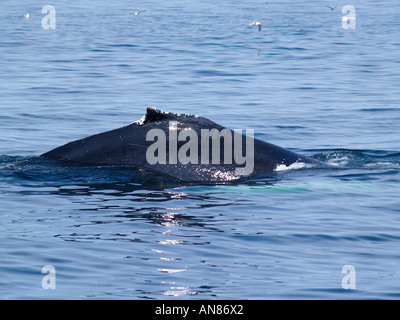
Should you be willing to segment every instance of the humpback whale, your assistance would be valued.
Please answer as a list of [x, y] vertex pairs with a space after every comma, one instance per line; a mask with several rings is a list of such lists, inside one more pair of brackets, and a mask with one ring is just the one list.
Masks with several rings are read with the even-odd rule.
[[281, 167], [286, 167], [299, 163], [318, 165], [318, 161], [264, 141], [254, 138], [254, 130], [246, 129], [244, 135], [241, 129], [232, 130], [224, 127], [206, 118], [196, 115], [165, 112], [149, 106], [146, 113], [141, 119], [123, 127], [91, 136], [65, 144], [41, 155], [43, 157], [68, 161], [79, 164], [91, 166], [125, 166], [153, 171], [189, 182], [215, 182], [238, 181], [269, 175]]

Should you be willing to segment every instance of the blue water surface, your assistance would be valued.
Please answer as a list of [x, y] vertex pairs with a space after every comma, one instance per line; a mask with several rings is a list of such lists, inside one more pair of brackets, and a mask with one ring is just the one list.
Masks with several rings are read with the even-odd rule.
[[[394, 0], [382, 1], [257, 1], [160, 0], [140, 1], [52, 1], [56, 14], [56, 29], [43, 29], [43, 4], [33, 0], [19, 1], [5, 0], [0, 6], [0, 299], [400, 299], [400, 139], [400, 3]], [[147, 106], [154, 106], [166, 111], [199, 114], [231, 129], [254, 129], [256, 137], [330, 164], [330, 168], [277, 171], [273, 178], [226, 185], [196, 185], [164, 180], [157, 176], [144, 176], [128, 168], [63, 165], [38, 157], [44, 152], [70, 141], [125, 125], [142, 117]], [[341, 8], [351, 4], [356, 10], [356, 29], [343, 29]], [[44, 289], [42, 268], [48, 264], [55, 268], [56, 289]], [[261, 21], [262, 30], [247, 27], [252, 21]], [[342, 267], [352, 265], [355, 272], [342, 274]], [[147, 10], [135, 17], [130, 10]], [[21, 16], [30, 12], [29, 20]]]

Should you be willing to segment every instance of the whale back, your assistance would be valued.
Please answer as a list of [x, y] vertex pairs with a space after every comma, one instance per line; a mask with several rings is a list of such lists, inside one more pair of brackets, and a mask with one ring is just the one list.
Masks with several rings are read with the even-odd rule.
[[[186, 181], [207, 182], [230, 181], [239, 180], [272, 173], [278, 165], [283, 164], [287, 166], [297, 161], [311, 162], [312, 160], [280, 147], [255, 138], [236, 133], [206, 118], [195, 115], [165, 112], [148, 106], [146, 113], [141, 119], [121, 128], [97, 134], [68, 143], [43, 154], [44, 157], [69, 161], [80, 164], [100, 166], [106, 165], [125, 166], [153, 170]], [[204, 145], [208, 137], [202, 135], [208, 132], [224, 133], [229, 139], [221, 138], [217, 144], [209, 136], [208, 143]], [[231, 143], [231, 150], [236, 153], [227, 159], [225, 151], [228, 143]], [[243, 168], [252, 161], [252, 168], [246, 172]], [[253, 144], [253, 150], [247, 149], [251, 140]], [[247, 164], [243, 162], [244, 156], [249, 156]], [[161, 139], [165, 139], [165, 147], [156, 148], [163, 145]], [[218, 157], [213, 159], [213, 152], [217, 152]], [[179, 161], [182, 157], [186, 161]], [[242, 162], [236, 160], [241, 158]]]

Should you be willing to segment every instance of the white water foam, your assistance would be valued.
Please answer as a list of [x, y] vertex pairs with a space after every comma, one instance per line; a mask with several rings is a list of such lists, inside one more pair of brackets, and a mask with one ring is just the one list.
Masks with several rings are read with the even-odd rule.
[[313, 165], [309, 163], [299, 162], [296, 161], [295, 163], [291, 164], [288, 166], [284, 164], [278, 164], [274, 170], [275, 172], [279, 172], [291, 170], [295, 170], [311, 168], [313, 167]]

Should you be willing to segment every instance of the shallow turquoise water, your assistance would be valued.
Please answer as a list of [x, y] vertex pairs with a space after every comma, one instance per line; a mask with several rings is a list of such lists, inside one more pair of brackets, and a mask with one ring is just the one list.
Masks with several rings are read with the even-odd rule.
[[[398, 133], [400, 117], [399, 93], [400, 73], [400, 5], [395, 1], [353, 1], [357, 16], [356, 30], [343, 30], [341, 7], [350, 3], [339, 2], [333, 12], [324, 3], [244, 1], [239, 3], [202, 1], [115, 1], [110, 4], [102, 1], [67, 4], [56, 3], [56, 30], [43, 30], [41, 6], [31, 0], [20, 4], [5, 0], [0, 7], [0, 299], [50, 298], [105, 299], [300, 299], [398, 299], [400, 290], [399, 257], [399, 213], [400, 151]], [[253, 128], [257, 138], [282, 146], [330, 164], [333, 168], [282, 171], [268, 179], [229, 185], [190, 185], [139, 174], [126, 168], [95, 168], [67, 166], [38, 158], [40, 154], [69, 141], [125, 125], [140, 118], [149, 104], [167, 111], [199, 114], [230, 128]], [[43, 290], [41, 269], [50, 264], [56, 269], [56, 290]], [[344, 265], [353, 265], [356, 272], [356, 289], [343, 289]], [[263, 21], [262, 32], [246, 26], [254, 20]], [[147, 10], [138, 16], [133, 16], [128, 9]], [[24, 19], [21, 14], [30, 11], [31, 19]]]

